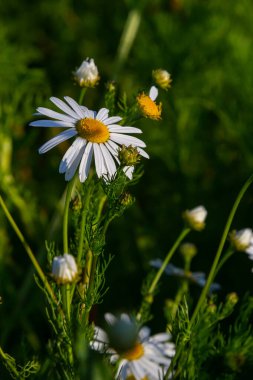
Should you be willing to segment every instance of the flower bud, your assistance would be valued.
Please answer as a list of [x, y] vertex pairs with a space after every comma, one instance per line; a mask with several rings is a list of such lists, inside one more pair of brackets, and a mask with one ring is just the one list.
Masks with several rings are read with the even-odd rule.
[[185, 243], [180, 246], [180, 252], [183, 257], [188, 260], [191, 260], [197, 253], [197, 249], [195, 245], [191, 243]]
[[58, 256], [54, 257], [52, 265], [52, 275], [57, 283], [60, 284], [70, 283], [74, 281], [77, 277], [78, 271], [77, 265], [73, 256], [65, 253], [63, 256]]
[[82, 63], [80, 67], [74, 72], [73, 71], [75, 81], [82, 87], [93, 87], [98, 84], [99, 79], [100, 79], [97, 67], [95, 64], [93, 59], [86, 58]]
[[226, 302], [230, 304], [234, 305], [238, 302], [239, 298], [237, 294], [238, 293], [233, 292], [231, 293], [229, 293], [226, 298]]
[[170, 73], [168, 71], [161, 69], [156, 69], [158, 70], [153, 70], [152, 73], [153, 78], [157, 85], [161, 87], [162, 89], [166, 90], [171, 87], [171, 83], [172, 81]]
[[120, 198], [120, 204], [126, 207], [130, 207], [134, 202], [134, 198], [130, 193], [126, 192], [122, 194]]
[[189, 226], [191, 228], [194, 230], [201, 231], [205, 226], [205, 220], [207, 215], [207, 211], [204, 206], [199, 206], [191, 210], [188, 210], [184, 211], [183, 216], [184, 219]]
[[137, 148], [130, 145], [131, 146], [128, 146], [122, 145], [121, 149], [119, 151], [118, 156], [120, 161], [123, 166], [133, 166], [140, 162], [140, 155]]
[[238, 231], [234, 230], [230, 233], [229, 239], [230, 237], [230, 241], [234, 249], [238, 251], [245, 251], [251, 246], [253, 239], [253, 232], [250, 228], [246, 228]]

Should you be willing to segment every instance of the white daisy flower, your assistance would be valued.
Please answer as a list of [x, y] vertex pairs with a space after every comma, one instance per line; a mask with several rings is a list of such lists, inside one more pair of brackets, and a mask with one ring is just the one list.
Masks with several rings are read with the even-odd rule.
[[248, 228], [246, 228], [238, 231], [235, 230], [230, 233], [230, 241], [235, 250], [240, 251], [244, 251], [250, 254], [251, 250], [253, 255], [253, 233], [252, 229]]
[[87, 58], [82, 63], [80, 67], [73, 73], [76, 81], [81, 87], [94, 87], [98, 82], [100, 78], [99, 75], [97, 67], [95, 64], [93, 59]]
[[204, 206], [199, 206], [191, 210], [188, 210], [184, 211], [183, 216], [183, 217], [188, 224], [191, 228], [198, 231], [202, 230], [205, 226], [205, 220], [207, 216], [207, 211]]
[[66, 253], [62, 256], [58, 256], [54, 257], [52, 264], [52, 275], [57, 283], [61, 284], [73, 282], [76, 278], [78, 273], [78, 270], [77, 265], [75, 259], [72, 255]]
[[150, 329], [147, 327], [138, 328], [136, 324], [127, 314], [121, 314], [118, 319], [113, 315], [108, 313], [105, 316], [108, 326], [107, 332], [98, 327], [95, 328], [94, 340], [91, 343], [91, 348], [98, 351], [109, 355], [111, 364], [118, 364], [115, 380], [125, 380], [129, 379], [138, 380], [161, 380], [171, 364], [171, 360], [175, 354], [175, 347], [174, 343], [169, 342], [171, 335], [167, 333], [160, 333], [150, 337]]
[[[81, 183], [87, 179], [93, 155], [94, 154], [96, 171], [99, 178], [102, 177], [111, 179], [115, 174], [117, 169], [115, 162], [119, 164], [118, 154], [119, 148], [123, 145], [136, 147], [140, 155], [144, 157], [149, 158], [148, 154], [141, 148], [147, 147], [143, 141], [135, 137], [128, 135], [128, 133], [143, 133], [140, 129], [129, 126], [121, 126], [117, 124], [123, 119], [118, 116], [109, 117], [109, 110], [105, 108], [101, 108], [98, 112], [92, 111], [85, 107], [80, 105], [70, 97], [66, 96], [64, 101], [54, 97], [49, 98], [60, 109], [65, 113], [56, 112], [47, 108], [39, 107], [37, 115], [47, 116], [54, 120], [38, 120], [32, 122], [28, 125], [36, 127], [63, 127], [65, 130], [40, 147], [39, 154], [45, 153], [62, 142], [76, 136], [75, 140], [66, 152], [60, 164], [59, 169], [59, 173], [65, 173], [65, 180], [68, 181], [72, 179], [79, 165], [79, 177]], [[131, 169], [128, 176], [132, 175]]]

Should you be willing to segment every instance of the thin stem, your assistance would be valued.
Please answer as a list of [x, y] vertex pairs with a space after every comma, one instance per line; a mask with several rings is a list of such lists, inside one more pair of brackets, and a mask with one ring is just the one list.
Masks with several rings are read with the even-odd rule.
[[245, 183], [241, 189], [235, 201], [230, 213], [226, 224], [222, 236], [218, 249], [206, 282], [194, 311], [194, 312], [190, 321], [190, 327], [192, 326], [196, 318], [203, 303], [208, 292], [212, 282], [215, 275], [216, 269], [224, 246], [234, 217], [238, 207], [245, 193], [253, 181], [253, 175], [252, 174], [248, 180]]
[[88, 208], [89, 203], [92, 190], [92, 184], [88, 183], [87, 182], [88, 187], [85, 201], [83, 207], [81, 222], [80, 228], [80, 232], [78, 249], [77, 260], [78, 264], [80, 264], [82, 257], [84, 241], [85, 224]]
[[222, 267], [225, 263], [235, 252], [234, 250], [230, 248], [225, 254], [223, 258], [220, 261], [217, 267], [215, 272], [214, 277], [215, 278]]
[[79, 104], [82, 104], [85, 94], [87, 90], [87, 88], [85, 87], [83, 88], [82, 88], [79, 98]]
[[24, 379], [23, 375], [22, 378], [20, 374], [17, 370], [16, 367], [12, 362], [12, 358], [9, 357], [9, 355], [6, 355], [0, 345], [0, 354], [3, 359], [4, 360], [9, 371], [12, 375], [15, 375], [16, 379], [20, 379], [20, 380]]
[[151, 284], [147, 294], [150, 295], [152, 295], [153, 294], [158, 282], [160, 279], [165, 269], [172, 257], [178, 247], [181, 242], [191, 230], [190, 228], [184, 228], [183, 230], [175, 242], [171, 249], [168, 253], [161, 267], [157, 273]]
[[67, 188], [65, 201], [63, 219], [63, 249], [64, 253], [69, 253], [68, 248], [68, 222], [69, 210], [69, 206], [71, 199], [72, 192], [75, 184], [75, 181], [76, 177], [74, 176], [71, 181], [67, 184]]
[[7, 218], [15, 232], [22, 244], [29, 257], [37, 272], [44, 285], [53, 301], [57, 304], [58, 304], [56, 297], [51, 287], [48, 282], [46, 277], [39, 264], [35, 256], [20, 230], [11, 215], [1, 195], [0, 196], [0, 204]]

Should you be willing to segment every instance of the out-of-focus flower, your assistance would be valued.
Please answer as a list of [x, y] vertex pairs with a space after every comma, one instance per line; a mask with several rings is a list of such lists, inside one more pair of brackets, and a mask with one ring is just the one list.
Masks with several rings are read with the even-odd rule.
[[140, 110], [143, 116], [152, 119], [157, 120], [161, 119], [162, 105], [161, 103], [157, 104], [156, 103], [155, 101], [158, 95], [158, 89], [154, 86], [152, 86], [149, 92], [149, 96], [144, 93], [139, 94], [137, 97], [137, 102]]
[[115, 378], [118, 380], [160, 380], [170, 366], [171, 360], [175, 353], [175, 347], [174, 343], [169, 342], [171, 335], [167, 333], [160, 333], [150, 337], [150, 329], [147, 327], [138, 328], [134, 320], [130, 318], [127, 314], [121, 314], [118, 319], [113, 315], [108, 313], [105, 316], [108, 326], [106, 332], [99, 327], [95, 327], [94, 339], [91, 343], [91, 348], [100, 352], [110, 355], [110, 360], [111, 364], [118, 363], [118, 369]]
[[180, 252], [183, 257], [188, 260], [191, 260], [197, 253], [197, 248], [194, 244], [190, 243], [182, 243], [180, 247]]
[[[165, 273], [170, 276], [174, 276], [185, 279], [200, 286], [200, 287], [204, 287], [206, 283], [206, 276], [204, 272], [196, 272], [186, 271], [183, 269], [177, 267], [172, 264], [168, 264], [165, 269]], [[150, 265], [156, 268], [160, 268], [161, 267], [163, 263], [161, 259], [155, 259], [150, 261]], [[210, 287], [210, 292], [216, 291], [220, 289], [222, 287], [217, 283], [213, 283]]]
[[[148, 158], [147, 154], [142, 148], [146, 146], [143, 141], [135, 137], [128, 135], [128, 133], [143, 133], [140, 129], [129, 126], [121, 126], [117, 124], [123, 119], [118, 116], [109, 117], [109, 110], [105, 108], [101, 108], [98, 113], [78, 104], [73, 98], [65, 96], [65, 102], [57, 98], [53, 97], [49, 98], [55, 105], [61, 109], [64, 113], [59, 113], [49, 109], [41, 107], [37, 109], [39, 115], [47, 116], [55, 120], [39, 120], [31, 122], [30, 125], [36, 127], [59, 127], [66, 128], [63, 132], [59, 134], [40, 147], [39, 154], [45, 153], [62, 142], [67, 140], [75, 136], [75, 140], [66, 152], [60, 164], [59, 169], [59, 173], [65, 173], [65, 180], [68, 181], [72, 179], [79, 165], [79, 176], [80, 182], [84, 182], [88, 176], [92, 159], [94, 154], [96, 171], [99, 178], [102, 177], [107, 181], [113, 178], [117, 170], [115, 162], [119, 164], [118, 154], [119, 149], [122, 145], [136, 147], [140, 155]], [[132, 174], [131, 170], [128, 174], [128, 167], [124, 172], [128, 176]]]
[[155, 69], [157, 70], [153, 70], [152, 73], [153, 78], [157, 85], [166, 90], [171, 87], [172, 80], [171, 77], [170, 73], [168, 71], [161, 69]]
[[233, 230], [230, 234], [229, 238], [232, 245], [235, 250], [240, 251], [247, 252], [250, 256], [252, 253], [252, 260], [253, 258], [253, 233], [252, 229], [248, 228], [244, 228], [246, 229], [238, 230], [240, 231]]
[[93, 59], [87, 58], [82, 63], [80, 67], [75, 71], [73, 73], [75, 81], [82, 87], [93, 87], [97, 84], [98, 84], [100, 78], [99, 75], [97, 67], [95, 64]]
[[192, 229], [199, 231], [205, 228], [205, 220], [207, 216], [207, 211], [204, 206], [199, 206], [191, 210], [187, 210], [183, 212], [183, 218]]
[[78, 270], [77, 265], [75, 259], [72, 255], [66, 253], [62, 256], [58, 256], [54, 257], [52, 264], [52, 275], [57, 283], [62, 284], [74, 282], [78, 274]]

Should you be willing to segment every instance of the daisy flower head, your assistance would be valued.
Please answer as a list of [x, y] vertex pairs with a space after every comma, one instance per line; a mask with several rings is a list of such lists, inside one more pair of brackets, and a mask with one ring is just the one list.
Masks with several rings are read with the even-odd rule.
[[189, 227], [193, 229], [193, 230], [200, 231], [205, 228], [205, 220], [207, 216], [207, 211], [204, 206], [199, 206], [191, 210], [188, 210], [184, 211], [183, 216], [184, 219], [189, 226]]
[[171, 76], [169, 72], [163, 69], [157, 69], [152, 71], [152, 75], [154, 80], [158, 86], [165, 90], [169, 89], [171, 86], [172, 81]]
[[75, 259], [72, 255], [66, 253], [62, 256], [58, 256], [54, 257], [52, 264], [52, 275], [55, 280], [58, 284], [72, 283], [76, 278], [78, 274], [78, 270], [77, 265]]
[[137, 102], [140, 110], [143, 116], [150, 119], [157, 120], [161, 119], [162, 105], [162, 103], [156, 104], [156, 102], [155, 101], [158, 95], [158, 91], [157, 87], [153, 86], [152, 86], [149, 91], [149, 95], [145, 94], [144, 92], [139, 94], [137, 97]]
[[253, 255], [253, 233], [252, 229], [248, 228], [243, 229], [238, 231], [234, 230], [231, 232], [229, 237], [230, 239], [231, 244], [235, 250], [240, 251], [244, 251], [248, 253], [252, 252]]
[[[47, 108], [39, 107], [36, 115], [49, 117], [48, 121], [43, 119], [31, 122], [29, 125], [35, 127], [59, 127], [65, 130], [54, 137], [39, 148], [39, 154], [45, 153], [62, 142], [74, 137], [75, 139], [62, 158], [59, 168], [59, 173], [65, 173], [65, 180], [70, 182], [78, 168], [80, 182], [84, 182], [88, 176], [93, 156], [94, 156], [96, 172], [99, 178], [103, 177], [107, 181], [111, 179], [115, 176], [117, 169], [116, 164], [120, 165], [118, 155], [119, 149], [122, 145], [136, 147], [140, 155], [147, 158], [150, 156], [141, 148], [147, 147], [142, 140], [127, 134], [129, 133], [143, 133], [140, 129], [129, 126], [123, 126], [116, 124], [123, 119], [118, 116], [109, 117], [109, 110], [106, 108], [102, 108], [97, 112], [80, 105], [70, 97], [66, 96], [63, 101], [54, 97], [49, 98], [63, 113], [57, 112]], [[128, 174], [126, 168], [125, 173], [129, 178], [132, 174], [132, 168]]]
[[172, 337], [167, 333], [160, 333], [150, 337], [150, 329], [147, 327], [138, 328], [137, 323], [126, 314], [121, 314], [118, 318], [113, 315], [108, 313], [105, 317], [108, 327], [106, 332], [100, 328], [96, 327], [93, 341], [91, 343], [91, 348], [109, 355], [111, 364], [118, 364], [115, 380], [160, 380], [170, 366], [171, 360], [175, 353], [175, 345], [169, 341]]
[[82, 87], [93, 87], [98, 84], [100, 78], [99, 75], [97, 67], [95, 64], [93, 59], [87, 58], [82, 63], [80, 67], [75, 71], [73, 73], [75, 81]]

